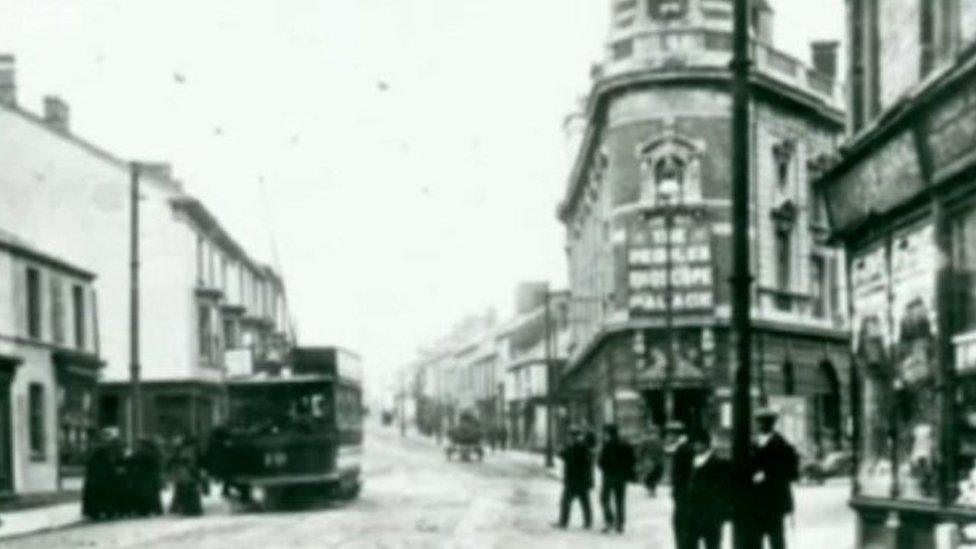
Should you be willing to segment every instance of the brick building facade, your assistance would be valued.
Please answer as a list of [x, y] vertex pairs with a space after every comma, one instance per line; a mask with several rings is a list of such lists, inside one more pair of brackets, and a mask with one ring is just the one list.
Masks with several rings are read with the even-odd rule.
[[[614, 420], [631, 436], [671, 418], [726, 434], [731, 426], [732, 342], [728, 277], [731, 273], [731, 109], [730, 78], [732, 2], [716, 0], [615, 1], [605, 61], [593, 68], [593, 87], [587, 101], [579, 150], [558, 216], [566, 228], [574, 346], [562, 382], [571, 420], [593, 424]], [[756, 2], [753, 23], [754, 66], [752, 116], [752, 248], [753, 252], [756, 398], [783, 409], [784, 427], [804, 453], [813, 455], [847, 444], [849, 368], [842, 256], [826, 244], [826, 221], [820, 201], [811, 192], [810, 171], [815, 159], [834, 148], [843, 128], [842, 94], [834, 79], [836, 44], [814, 44], [815, 70], [770, 46], [773, 12], [764, 2]]]

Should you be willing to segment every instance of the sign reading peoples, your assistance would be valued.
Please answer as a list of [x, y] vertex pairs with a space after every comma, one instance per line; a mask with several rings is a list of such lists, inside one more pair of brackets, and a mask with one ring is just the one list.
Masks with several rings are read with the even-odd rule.
[[[707, 225], [688, 213], [662, 212], [644, 220], [639, 217], [635, 218], [631, 226], [627, 257], [629, 308], [632, 316], [663, 314], [667, 309], [668, 287], [669, 274], [672, 305], [672, 310], [677, 313], [690, 312], [706, 313], [712, 310], [714, 303], [714, 273], [712, 259], [710, 230]], [[672, 215], [671, 223], [665, 218]]]

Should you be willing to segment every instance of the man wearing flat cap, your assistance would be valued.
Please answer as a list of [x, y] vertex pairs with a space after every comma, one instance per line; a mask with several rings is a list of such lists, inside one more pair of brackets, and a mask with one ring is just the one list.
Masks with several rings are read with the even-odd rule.
[[785, 549], [784, 522], [785, 517], [794, 511], [794, 502], [790, 484], [799, 479], [799, 460], [797, 452], [789, 442], [774, 429], [778, 416], [774, 410], [767, 408], [760, 408], [756, 413], [757, 434], [752, 456], [751, 473], [752, 501], [757, 502], [753, 507], [753, 520], [752, 525], [755, 536], [753, 547], [763, 548], [764, 540], [768, 539], [771, 549]]

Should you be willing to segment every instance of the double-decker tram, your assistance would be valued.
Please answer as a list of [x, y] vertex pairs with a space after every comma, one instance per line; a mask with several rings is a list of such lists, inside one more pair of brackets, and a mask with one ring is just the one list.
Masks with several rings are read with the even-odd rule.
[[361, 464], [363, 433], [361, 370], [358, 357], [349, 351], [330, 347], [293, 349], [289, 368], [280, 376], [254, 375], [228, 379], [229, 422], [212, 445], [216, 447], [224, 481], [243, 500], [263, 508], [275, 508], [297, 501], [322, 498], [353, 499], [358, 495], [361, 485]]

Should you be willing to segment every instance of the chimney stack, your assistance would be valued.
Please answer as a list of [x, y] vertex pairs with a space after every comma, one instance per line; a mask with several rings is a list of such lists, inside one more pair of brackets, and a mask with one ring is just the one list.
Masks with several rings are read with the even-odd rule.
[[44, 120], [51, 128], [63, 133], [69, 132], [69, 128], [70, 110], [68, 104], [59, 97], [52, 95], [44, 96]]
[[11, 106], [16, 106], [15, 57], [9, 54], [0, 54], [0, 104]]
[[140, 172], [145, 175], [164, 181], [172, 181], [172, 165], [168, 162], [158, 162], [140, 161], [139, 164]]
[[811, 43], [812, 56], [814, 69], [823, 75], [835, 80], [837, 76], [837, 55], [839, 44], [837, 41], [817, 41]]

